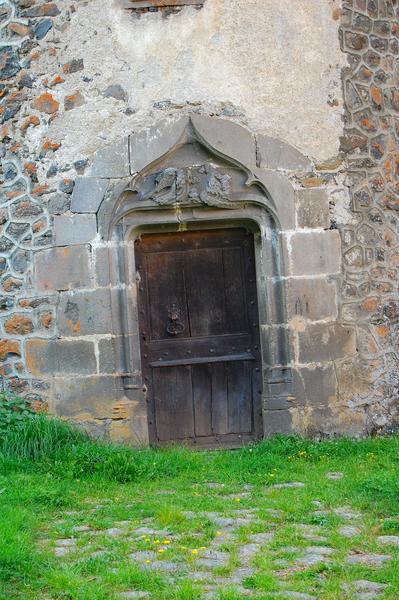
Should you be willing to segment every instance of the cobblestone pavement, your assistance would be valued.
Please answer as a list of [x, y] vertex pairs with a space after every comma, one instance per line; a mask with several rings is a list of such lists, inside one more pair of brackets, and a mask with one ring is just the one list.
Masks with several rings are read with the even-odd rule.
[[[163, 509], [156, 517], [147, 515], [141, 499], [122, 507], [126, 519], [113, 521], [110, 517], [115, 501], [110, 499], [81, 511], [70, 512], [54, 524], [49, 536], [40, 543], [62, 560], [78, 569], [97, 560], [99, 574], [104, 570], [115, 576], [115, 598], [160, 598], [165, 591], [189, 582], [193, 595], [186, 597], [203, 599], [276, 598], [291, 599], [334, 598], [369, 600], [376, 598], [394, 598], [380, 574], [395, 561], [399, 548], [399, 536], [372, 534], [367, 515], [351, 506], [326, 506], [317, 499], [309, 500], [303, 482], [288, 482], [259, 490], [247, 485], [235, 493], [226, 492], [224, 484], [211, 483], [191, 486], [190, 494], [208, 502], [214, 499], [215, 510], [182, 509], [174, 490], [157, 490]], [[134, 585], [117, 584], [120, 569], [132, 569]], [[301, 513], [301, 519], [295, 509], [296, 503], [309, 501], [309, 510]], [[339, 474], [326, 474], [331, 479], [339, 479]], [[160, 591], [156, 592], [156, 580]]]

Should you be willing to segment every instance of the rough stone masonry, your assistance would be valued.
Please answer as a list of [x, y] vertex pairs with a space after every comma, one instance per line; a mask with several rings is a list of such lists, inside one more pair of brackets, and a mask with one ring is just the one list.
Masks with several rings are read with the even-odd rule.
[[131, 443], [147, 441], [147, 413], [139, 374], [129, 386], [123, 385], [117, 348], [126, 331], [112, 325], [113, 296], [124, 284], [113, 277], [109, 255], [119, 245], [107, 238], [107, 210], [136, 174], [175, 145], [173, 123], [190, 116], [217, 119], [215, 139], [208, 144], [217, 152], [225, 154], [223, 121], [237, 127], [236, 154], [230, 149], [227, 157], [270, 181], [277, 198], [289, 198], [285, 225], [278, 232], [285, 267], [277, 284], [283, 284], [285, 315], [280, 327], [267, 330], [271, 337], [283, 330], [288, 335], [289, 359], [286, 365], [292, 376], [292, 389], [284, 404], [273, 405], [273, 393], [267, 400], [271, 420], [266, 432], [294, 432], [315, 436], [339, 434], [362, 435], [392, 430], [399, 423], [399, 301], [398, 297], [399, 121], [399, 6], [397, 0], [212, 0], [201, 2], [135, 2], [131, 0], [0, 0], [0, 68], [2, 189], [0, 193], [0, 248], [1, 374], [4, 388], [27, 398], [37, 410], [47, 410], [84, 424], [93, 434]]

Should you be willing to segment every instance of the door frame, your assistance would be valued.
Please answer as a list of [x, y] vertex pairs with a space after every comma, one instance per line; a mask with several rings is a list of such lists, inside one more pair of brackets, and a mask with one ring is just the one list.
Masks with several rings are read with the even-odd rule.
[[245, 227], [253, 233], [258, 304], [259, 329], [262, 361], [262, 383], [263, 430], [265, 436], [273, 434], [276, 428], [272, 418], [278, 413], [285, 413], [292, 393], [292, 384], [287, 327], [285, 318], [284, 293], [284, 283], [281, 276], [282, 264], [281, 240], [272, 218], [266, 208], [257, 204], [235, 205], [234, 211], [228, 208], [200, 207], [185, 207], [148, 209], [148, 207], [128, 212], [121, 218], [114, 230], [113, 243], [110, 253], [110, 276], [117, 286], [111, 293], [113, 329], [120, 334], [120, 342], [115, 347], [115, 356], [125, 395], [136, 401], [146, 413], [148, 418], [146, 386], [142, 376], [137, 299], [137, 276], [135, 262], [134, 242], [142, 233], [183, 231], [187, 229], [203, 229]]
[[[253, 264], [255, 279], [251, 284], [246, 285], [246, 296], [254, 297], [256, 294], [256, 333], [252, 332], [251, 336], [256, 349], [251, 351], [256, 355], [256, 372], [253, 372], [252, 389], [253, 432], [247, 433], [230, 434], [225, 436], [217, 434], [205, 438], [195, 437], [186, 442], [178, 440], [178, 444], [187, 444], [193, 447], [204, 448], [213, 448], [217, 447], [234, 448], [262, 439], [263, 435], [263, 408], [262, 404], [263, 388], [263, 377], [260, 371], [262, 363], [260, 343], [260, 332], [256, 264]], [[235, 222], [233, 227], [227, 227], [225, 222], [220, 225], [216, 222], [209, 228], [205, 226], [197, 227], [195, 223], [189, 223], [183, 230], [175, 228], [173, 232], [164, 229], [150, 227], [151, 231], [147, 231], [146, 227], [140, 230], [140, 234], [135, 236], [134, 242], [144, 234], [161, 234], [176, 233], [182, 235], [191, 232], [221, 232], [235, 230], [245, 230], [250, 237], [253, 247], [251, 251], [255, 260], [255, 243], [253, 222], [244, 225], [240, 222]], [[155, 398], [153, 386], [149, 383], [147, 401], [147, 407], [149, 439], [151, 445], [161, 446], [176, 443], [172, 440], [167, 442], [160, 442], [157, 438]], [[145, 374], [144, 381], [151, 380], [148, 370], [149, 366], [145, 354], [141, 366]], [[141, 282], [137, 281], [136, 287], [139, 298]], [[150, 309], [147, 301], [143, 311]], [[143, 300], [138, 305], [139, 313], [143, 304]], [[136, 263], [136, 244], [134, 258]], [[148, 321], [147, 323], [148, 332], [150, 327]], [[138, 316], [139, 324], [142, 319]], [[245, 317], [249, 320], [249, 313]], [[147, 370], [144, 369], [147, 361]], [[248, 308], [246, 303], [247, 313]]]

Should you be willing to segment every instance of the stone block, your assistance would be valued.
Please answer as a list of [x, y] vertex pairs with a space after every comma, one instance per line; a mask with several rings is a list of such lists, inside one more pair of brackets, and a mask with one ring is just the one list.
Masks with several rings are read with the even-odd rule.
[[91, 178], [83, 177], [76, 180], [71, 201], [71, 211], [79, 213], [95, 213], [97, 212], [106, 192], [108, 185], [108, 179]]
[[112, 420], [109, 431], [109, 439], [114, 442], [128, 444], [139, 447], [148, 446], [149, 442], [148, 421], [147, 415], [142, 415], [134, 414], [134, 417], [130, 420], [122, 421]]
[[330, 361], [346, 356], [355, 354], [356, 350], [355, 332], [354, 328], [341, 326], [337, 323], [314, 323], [307, 326], [304, 331], [298, 331], [299, 363]]
[[139, 172], [149, 165], [163, 156], [170, 150], [178, 144], [183, 137], [189, 122], [188, 117], [183, 117], [177, 120], [169, 121], [164, 120], [152, 127], [147, 128], [137, 133], [131, 135], [129, 140], [130, 148], [130, 166], [132, 174]]
[[[334, 320], [337, 316], [338, 312], [336, 283], [327, 281], [326, 279], [298, 278], [289, 278], [284, 282], [285, 286], [286, 309], [288, 321], [299, 317], [313, 321], [327, 319]], [[275, 285], [282, 285], [278, 281]]]
[[85, 422], [95, 419], [112, 419], [118, 402], [124, 396], [119, 377], [95, 375], [96, 376], [71, 378], [65, 377], [56, 377], [54, 380], [54, 408], [57, 415], [67, 417], [71, 417], [80, 421]]
[[329, 202], [327, 192], [323, 189], [315, 188], [313, 189], [303, 190], [297, 191], [296, 195], [297, 199], [296, 203], [297, 219], [297, 226], [301, 228], [322, 228], [327, 229], [330, 225]]
[[289, 241], [288, 249], [290, 269], [292, 275], [310, 275], [339, 273], [341, 270], [341, 241], [339, 232], [335, 229], [321, 232], [299, 232], [292, 235]]
[[115, 347], [117, 343], [121, 344], [122, 342], [121, 338], [116, 338], [108, 338], [100, 339], [98, 344], [99, 354], [99, 369], [102, 374], [114, 373], [118, 371]]
[[26, 357], [26, 362], [28, 370], [35, 376], [63, 374], [91, 374], [96, 372], [97, 365], [94, 346], [93, 342], [84, 340], [56, 340], [38, 339], [34, 338], [27, 340], [25, 345]]
[[111, 281], [110, 274], [110, 255], [112, 252], [116, 252], [116, 248], [111, 248], [107, 246], [93, 246], [93, 261], [96, 284], [101, 287], [109, 285]]
[[328, 406], [331, 402], [335, 402], [337, 397], [337, 381], [334, 367], [332, 363], [321, 366], [309, 367], [300, 367], [293, 371], [293, 395], [296, 405]]
[[192, 125], [200, 140], [204, 141], [205, 145], [223, 156], [227, 156], [232, 159], [237, 161], [242, 164], [252, 166], [256, 166], [256, 147], [254, 135], [249, 131], [243, 127], [230, 121], [218, 118], [199, 115], [192, 115], [191, 118]]
[[282, 173], [270, 171], [266, 171], [255, 167], [253, 171], [256, 176], [264, 186], [274, 204], [278, 220], [277, 227], [282, 230], [290, 230], [295, 229], [295, 193], [291, 183], [287, 176]]
[[282, 396], [275, 395], [273, 392], [273, 387], [271, 390], [269, 385], [270, 392], [271, 391], [271, 395], [268, 395], [265, 401], [265, 410], [287, 410], [290, 408], [291, 404], [287, 396], [282, 395]]
[[96, 216], [91, 214], [81, 214], [69, 216], [63, 215], [54, 217], [55, 246], [68, 246], [85, 244], [91, 242], [95, 237], [97, 233], [97, 229]]
[[73, 246], [61, 248], [53, 248], [40, 251], [34, 255], [34, 268], [33, 283], [36, 288], [40, 290], [62, 290], [73, 289], [90, 286], [91, 278], [89, 249], [85, 246]]
[[129, 177], [130, 173], [129, 152], [128, 146], [129, 142], [128, 137], [124, 136], [118, 141], [113, 144], [98, 150], [95, 154], [92, 165], [88, 173], [90, 177], [107, 178], [111, 179], [118, 178]]
[[292, 418], [289, 410], [264, 410], [264, 436], [268, 437], [279, 434], [286, 435], [290, 435], [293, 433], [293, 429]]
[[265, 374], [264, 389], [265, 400], [264, 405], [264, 410], [286, 410], [292, 407], [293, 403], [293, 399], [292, 392], [293, 388], [292, 373], [292, 369], [286, 367], [269, 369]]
[[[118, 335], [111, 337], [105, 337], [99, 340], [98, 345], [99, 372], [103, 374], [117, 374], [115, 373], [125, 374], [129, 371], [135, 375], [141, 371], [140, 340], [137, 334], [129, 335]], [[141, 377], [139, 385], [141, 385]]]
[[261, 325], [260, 330], [263, 360], [265, 364], [276, 366], [279, 365], [285, 365], [290, 362], [294, 354], [294, 342], [295, 342], [292, 331], [288, 330], [285, 325], [277, 325], [269, 326]]
[[283, 170], [309, 170], [311, 167], [311, 161], [294, 147], [278, 139], [263, 135], [257, 135], [258, 159], [260, 168]]
[[[99, 340], [98, 350], [99, 354], [99, 364], [100, 372], [105, 373], [122, 373], [126, 375], [129, 371], [131, 377], [135, 378], [137, 374], [142, 372], [141, 371], [140, 340], [138, 334], [132, 334], [130, 335], [118, 335]], [[135, 380], [134, 384], [141, 386], [141, 375], [138, 384]], [[133, 383], [132, 379], [129, 383]]]
[[108, 334], [112, 333], [113, 324], [111, 306], [111, 296], [109, 288], [98, 288], [89, 291], [63, 292], [60, 296], [60, 301], [57, 310], [57, 318], [59, 334], [66, 337], [73, 336]]

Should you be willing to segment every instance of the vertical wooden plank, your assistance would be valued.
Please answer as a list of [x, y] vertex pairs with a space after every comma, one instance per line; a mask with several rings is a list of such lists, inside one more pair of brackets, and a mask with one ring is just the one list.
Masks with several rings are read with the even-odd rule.
[[211, 365], [212, 381], [212, 430], [214, 435], [224, 435], [229, 433], [228, 400], [227, 378], [226, 367], [226, 363], [214, 363]]
[[218, 248], [199, 249], [185, 253], [185, 275], [191, 334], [194, 337], [224, 334], [225, 300], [222, 255], [222, 250]]
[[194, 421], [191, 378], [191, 369], [187, 366], [178, 367], [164, 368], [157, 368], [153, 369], [153, 388], [155, 407], [157, 437], [159, 441], [167, 442], [165, 441], [181, 440], [194, 437]]
[[243, 381], [244, 379], [243, 391], [240, 397], [240, 406], [239, 410], [240, 420], [240, 432], [251, 432], [254, 430], [253, 423], [253, 394], [252, 371], [253, 367], [252, 363], [246, 361], [242, 363], [243, 369]]
[[247, 363], [243, 361], [239, 362], [226, 363], [228, 378], [228, 425], [230, 433], [250, 433], [252, 430], [252, 406], [251, 379]]
[[155, 408], [155, 431], [157, 440], [162, 441], [167, 441], [171, 439], [170, 437], [172, 428], [171, 417], [172, 417], [171, 404], [172, 404], [169, 400], [172, 396], [175, 376], [171, 368], [161, 371], [161, 369], [153, 369], [152, 386], [154, 406]]
[[194, 411], [195, 431], [196, 436], [208, 436], [212, 435], [212, 399], [211, 376], [210, 365], [204, 364], [192, 365], [192, 391]]
[[154, 253], [146, 255], [148, 295], [151, 332], [151, 339], [170, 339], [171, 337], [166, 330], [169, 323], [168, 312], [169, 308], [174, 304], [178, 307], [180, 318], [184, 326], [184, 329], [181, 336], [189, 336], [189, 328], [187, 315], [186, 304], [182, 253], [174, 252], [168, 253]]
[[236, 247], [223, 249], [224, 284], [225, 302], [225, 309], [226, 313], [225, 320], [225, 329], [224, 333], [242, 333], [248, 331], [248, 325], [244, 286], [245, 282], [243, 277], [242, 252], [242, 248]]

